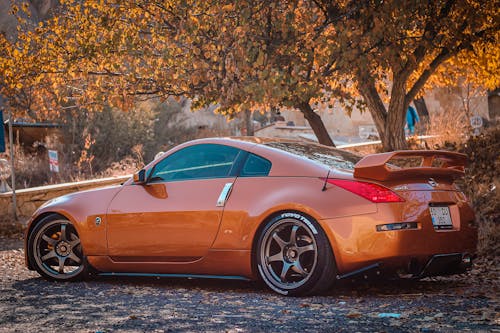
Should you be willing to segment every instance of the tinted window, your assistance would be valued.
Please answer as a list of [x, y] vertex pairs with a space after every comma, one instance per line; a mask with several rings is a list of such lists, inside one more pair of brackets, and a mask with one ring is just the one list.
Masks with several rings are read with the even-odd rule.
[[271, 168], [271, 162], [259, 156], [249, 153], [246, 161], [240, 173], [240, 176], [245, 177], [250, 177], [267, 176]]
[[229, 176], [234, 162], [239, 153], [239, 149], [227, 146], [212, 144], [201, 144], [187, 147], [176, 152], [162, 160], [156, 165], [150, 178], [150, 181], [164, 181], [209, 178], [221, 178]]
[[272, 142], [265, 145], [299, 156], [304, 157], [315, 162], [322, 164], [328, 167], [350, 170], [354, 170], [354, 166], [362, 157], [352, 153], [338, 149], [317, 144], [292, 142]]

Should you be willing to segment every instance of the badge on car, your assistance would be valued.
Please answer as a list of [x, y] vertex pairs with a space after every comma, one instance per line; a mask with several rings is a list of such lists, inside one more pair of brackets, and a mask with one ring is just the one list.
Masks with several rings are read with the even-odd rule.
[[436, 187], [438, 185], [437, 180], [436, 182], [434, 178], [429, 178], [428, 182], [432, 187]]

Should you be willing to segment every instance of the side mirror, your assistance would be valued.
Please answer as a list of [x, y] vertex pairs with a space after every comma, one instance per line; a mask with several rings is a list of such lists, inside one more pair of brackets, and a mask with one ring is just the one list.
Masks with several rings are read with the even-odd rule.
[[146, 170], [142, 169], [137, 172], [133, 174], [133, 180], [135, 184], [143, 184], [146, 182], [145, 175], [145, 171]]

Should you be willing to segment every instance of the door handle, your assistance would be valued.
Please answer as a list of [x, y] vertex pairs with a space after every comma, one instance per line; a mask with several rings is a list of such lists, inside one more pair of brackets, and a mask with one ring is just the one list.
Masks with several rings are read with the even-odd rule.
[[222, 207], [225, 205], [227, 198], [228, 198], [232, 188], [233, 183], [226, 183], [223, 188], [219, 196], [216, 206], [218, 207]]

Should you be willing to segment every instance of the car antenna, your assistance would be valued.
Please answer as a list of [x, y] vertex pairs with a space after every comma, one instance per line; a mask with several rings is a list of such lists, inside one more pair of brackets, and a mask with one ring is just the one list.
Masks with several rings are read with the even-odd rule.
[[330, 172], [330, 170], [328, 170], [327, 177], [326, 176], [324, 184], [322, 190], [323, 191], [327, 190], [326, 189], [328, 179]]

